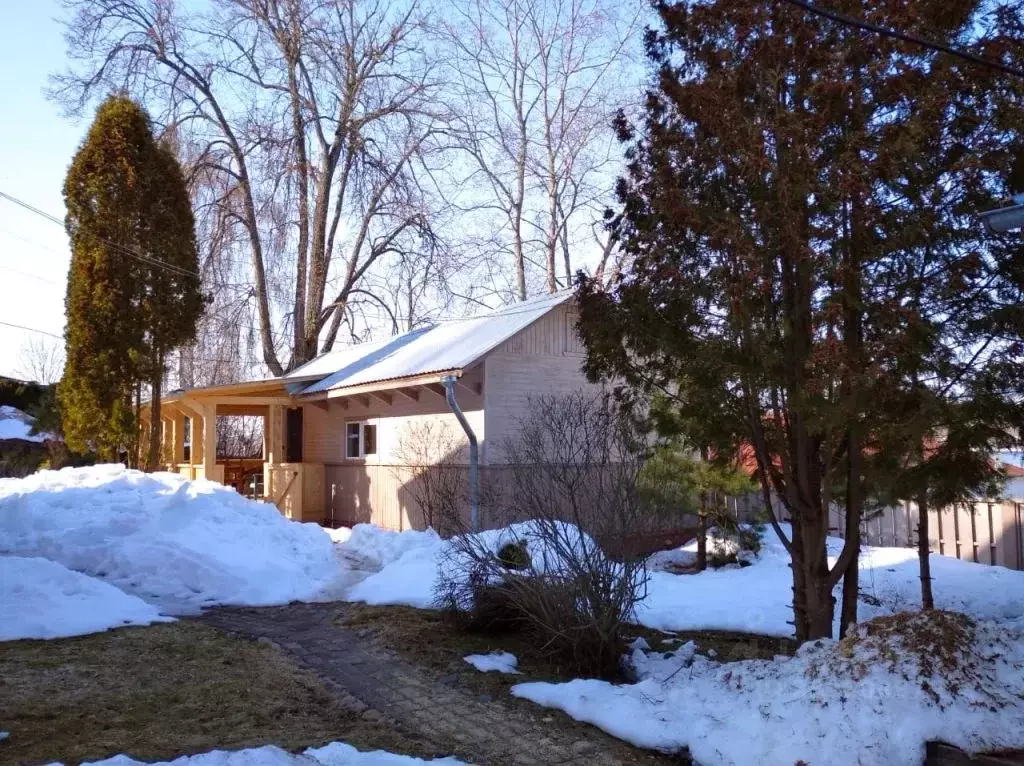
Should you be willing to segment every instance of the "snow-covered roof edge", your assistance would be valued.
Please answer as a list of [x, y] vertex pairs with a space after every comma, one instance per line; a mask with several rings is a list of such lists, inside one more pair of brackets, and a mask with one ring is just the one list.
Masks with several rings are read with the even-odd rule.
[[[289, 393], [298, 396], [343, 388], [349, 385], [363, 385], [470, 367], [502, 344], [573, 298], [574, 293], [569, 289], [552, 294], [546, 294], [475, 316], [448, 320], [429, 327], [417, 328], [387, 339], [370, 341], [323, 354], [286, 374], [282, 380], [288, 384]], [[407, 366], [397, 366], [383, 361], [368, 361], [368, 357], [393, 348], [398, 356], [405, 355], [416, 346], [428, 345], [437, 351], [429, 363], [420, 360]], [[329, 371], [324, 369], [324, 363], [332, 356], [338, 360], [338, 368]], [[343, 371], [353, 367], [363, 367], [355, 375], [340, 375]], [[316, 369], [318, 362], [321, 368], [315, 375], [303, 374]], [[466, 353], [459, 355], [460, 349], [466, 349]], [[466, 328], [466, 332], [458, 333], [460, 328]], [[376, 367], [380, 375], [374, 373]]]

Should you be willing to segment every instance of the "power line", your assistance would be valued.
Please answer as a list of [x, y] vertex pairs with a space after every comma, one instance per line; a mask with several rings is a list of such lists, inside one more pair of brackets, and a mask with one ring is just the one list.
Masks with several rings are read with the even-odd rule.
[[[96, 237], [96, 239], [148, 265], [159, 267], [172, 272], [187, 276], [193, 276], [201, 278], [198, 272], [165, 262], [155, 257], [144, 254], [123, 245], [101, 237]], [[0, 190], [0, 197], [5, 199], [47, 220], [63, 227], [64, 223], [59, 218], [39, 209], [16, 197]]]
[[0, 269], [6, 270], [30, 278], [54, 285], [60, 286], [64, 283], [27, 272], [21, 270], [7, 265], [0, 264]]
[[54, 334], [47, 331], [8, 322], [0, 321], [0, 325], [31, 332], [37, 333], [58, 339], [63, 340], [63, 336]]
[[849, 15], [821, 7], [804, 0], [784, 0], [789, 3], [804, 10], [842, 24], [877, 34], [915, 44], [934, 51], [943, 52], [970, 62], [1006, 73], [1024, 79], [1024, 70], [991, 60], [941, 42], [931, 40], [853, 17]]

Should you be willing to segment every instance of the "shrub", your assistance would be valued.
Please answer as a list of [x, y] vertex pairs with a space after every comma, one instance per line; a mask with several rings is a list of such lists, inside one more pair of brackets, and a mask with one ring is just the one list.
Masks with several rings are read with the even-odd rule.
[[494, 539], [497, 533], [465, 534], [452, 538], [440, 570], [438, 599], [442, 608], [463, 613], [460, 623], [475, 630], [516, 629], [532, 632], [540, 651], [575, 674], [615, 679], [620, 676], [620, 660], [625, 647], [623, 630], [633, 616], [635, 605], [646, 594], [647, 570], [644, 556], [616, 562], [605, 555], [594, 539], [622, 540], [642, 529], [645, 513], [637, 482], [643, 458], [642, 440], [631, 425], [607, 399], [576, 394], [565, 397], [543, 397], [532, 402], [533, 418], [521, 422], [518, 437], [505, 445], [510, 472], [507, 497], [517, 498], [515, 504], [502, 509], [509, 520], [527, 518], [531, 521], [508, 528], [513, 540]]
[[504, 544], [498, 552], [497, 556], [498, 560], [506, 569], [515, 571], [528, 569], [531, 564], [531, 559], [525, 541], [515, 541]]

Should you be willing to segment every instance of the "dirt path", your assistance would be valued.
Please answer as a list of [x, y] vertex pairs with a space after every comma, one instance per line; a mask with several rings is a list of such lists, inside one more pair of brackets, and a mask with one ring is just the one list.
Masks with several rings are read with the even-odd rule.
[[318, 675], [339, 697], [343, 705], [361, 712], [368, 721], [380, 718], [382, 726], [390, 722], [423, 741], [424, 745], [441, 753], [450, 753], [466, 761], [484, 766], [563, 764], [681, 764], [689, 761], [641, 751], [559, 713], [537, 707], [536, 712], [502, 699], [460, 687], [457, 677], [442, 676], [403, 660], [370, 637], [340, 625], [348, 608], [343, 602], [323, 604], [302, 604], [265, 608], [219, 608], [206, 611], [198, 620], [224, 631], [253, 639], [270, 640]]

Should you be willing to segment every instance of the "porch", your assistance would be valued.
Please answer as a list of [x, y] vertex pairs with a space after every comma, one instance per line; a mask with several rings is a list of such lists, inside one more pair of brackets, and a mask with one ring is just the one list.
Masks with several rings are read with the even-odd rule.
[[[302, 456], [303, 432], [302, 409], [288, 394], [280, 380], [234, 384], [172, 393], [162, 400], [160, 416], [161, 439], [164, 469], [192, 480], [205, 478], [231, 487], [250, 498], [272, 503], [287, 517], [302, 521], [322, 521], [324, 517], [324, 466], [320, 463], [304, 462]], [[263, 422], [263, 443], [260, 457], [234, 457], [218, 453], [218, 419], [231, 416], [259, 417]], [[144, 419], [144, 429], [153, 425]]]

